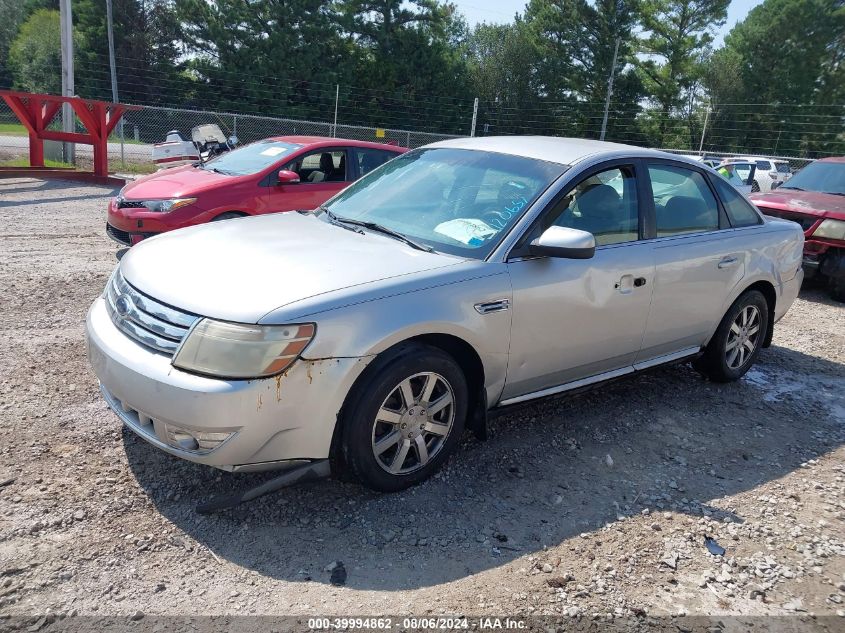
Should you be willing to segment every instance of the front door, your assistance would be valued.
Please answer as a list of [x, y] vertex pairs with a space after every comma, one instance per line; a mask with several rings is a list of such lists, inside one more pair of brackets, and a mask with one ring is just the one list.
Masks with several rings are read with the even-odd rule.
[[581, 260], [528, 256], [522, 245], [512, 252], [508, 265], [513, 287], [512, 328], [507, 380], [502, 400], [509, 400], [601, 374], [629, 372], [640, 347], [649, 311], [654, 271], [651, 246], [642, 240], [640, 204], [642, 193], [634, 164], [605, 164], [598, 167], [555, 199], [519, 244], [523, 245], [554, 224], [589, 231], [595, 236], [597, 247], [593, 259]]
[[295, 184], [276, 185], [269, 188], [270, 201], [269, 206], [271, 211], [314, 210], [348, 185], [352, 178], [345, 149], [329, 148], [301, 154], [281, 168], [296, 172], [300, 177], [300, 182]]

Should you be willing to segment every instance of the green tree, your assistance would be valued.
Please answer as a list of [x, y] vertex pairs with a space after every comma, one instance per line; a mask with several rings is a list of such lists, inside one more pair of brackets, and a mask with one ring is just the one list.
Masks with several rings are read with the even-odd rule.
[[[179, 93], [180, 67], [177, 61], [180, 53], [178, 41], [178, 26], [171, 0], [113, 0], [113, 27], [119, 96], [121, 101], [146, 104], [173, 102], [174, 95]], [[74, 23], [80, 42], [75, 51], [77, 93], [85, 97], [112, 100], [108, 51], [106, 7], [104, 0], [73, 0]]]
[[480, 100], [478, 133], [482, 133], [486, 124], [489, 133], [497, 134], [541, 131], [536, 128], [533, 121], [526, 121], [525, 113], [540, 108], [540, 102], [537, 89], [536, 72], [540, 57], [534, 34], [524, 21], [518, 15], [513, 24], [478, 24], [464, 43], [469, 76], [470, 91]]
[[9, 52], [9, 64], [12, 74], [14, 87], [21, 90], [33, 92], [61, 94], [61, 65], [59, 12], [40, 8], [32, 14], [21, 26], [17, 36], [11, 44]]
[[[350, 51], [346, 49], [340, 35], [337, 14], [332, 5], [323, 0], [218, 0], [213, 3], [202, 0], [175, 0], [176, 16], [181, 25], [181, 38], [192, 59], [189, 66], [201, 81], [200, 95], [220, 107], [289, 116], [317, 116], [327, 119], [334, 103], [334, 85], [347, 69]], [[195, 105], [203, 105], [201, 98]]]
[[[716, 62], [720, 64], [730, 63], [737, 80], [727, 85], [712, 80], [709, 87], [713, 98], [720, 106], [720, 117], [734, 121], [730, 142], [750, 150], [806, 155], [842, 152], [845, 148], [834, 138], [842, 132], [843, 102], [845, 98], [845, 4], [840, 0], [767, 0], [756, 8], [725, 37], [725, 48], [717, 53]], [[762, 106], [740, 106], [744, 104], [767, 104]]]
[[672, 142], [667, 133], [676, 109], [691, 102], [691, 94], [697, 87], [702, 75], [703, 67], [701, 61], [713, 39], [713, 30], [725, 22], [729, 0], [643, 0], [641, 7], [642, 27], [646, 35], [641, 39], [641, 52], [643, 56], [638, 65], [646, 92], [659, 107], [654, 123], [655, 135], [652, 141], [662, 145]]
[[526, 18], [537, 35], [537, 44], [543, 56], [537, 74], [542, 85], [541, 91], [552, 101], [573, 102], [561, 113], [577, 124], [567, 132], [582, 135], [599, 135], [616, 42], [619, 42], [613, 93], [613, 100], [608, 122], [608, 138], [637, 140], [631, 123], [639, 110], [638, 102], [642, 93], [641, 83], [634, 70], [637, 41], [635, 35], [638, 0], [597, 0], [591, 3], [586, 0], [531, 0], [526, 9]]
[[463, 131], [468, 127], [471, 114], [471, 99], [467, 91], [466, 72], [457, 42], [467, 27], [452, 5], [435, 0], [341, 0], [338, 4], [341, 24], [354, 65], [353, 72], [345, 82], [360, 88], [354, 107], [362, 120], [371, 124]]
[[25, 18], [24, 6], [20, 2], [20, 0], [0, 0], [0, 87], [4, 87], [8, 88], [11, 85], [12, 77], [11, 71], [8, 65], [8, 56], [10, 47], [18, 32], [19, 27]]

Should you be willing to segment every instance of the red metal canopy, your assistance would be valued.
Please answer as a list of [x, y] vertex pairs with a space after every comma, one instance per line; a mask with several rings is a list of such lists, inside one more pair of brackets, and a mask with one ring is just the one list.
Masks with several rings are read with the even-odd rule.
[[[49, 140], [89, 144], [93, 146], [93, 163], [95, 176], [108, 177], [108, 137], [125, 111], [142, 109], [136, 106], [71, 97], [4, 90], [0, 90], [0, 95], [29, 133], [29, 143], [30, 163], [32, 167], [44, 168], [44, 157], [43, 140]], [[69, 103], [76, 115], [85, 126], [87, 134], [49, 130], [47, 128], [64, 103]]]

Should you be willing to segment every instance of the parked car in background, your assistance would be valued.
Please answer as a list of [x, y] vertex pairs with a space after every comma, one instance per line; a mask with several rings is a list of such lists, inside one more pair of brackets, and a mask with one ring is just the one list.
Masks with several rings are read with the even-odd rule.
[[792, 171], [789, 162], [782, 159], [774, 159], [762, 157], [745, 156], [743, 157], [735, 157], [730, 160], [735, 160], [756, 163], [757, 168], [753, 184], [753, 188], [754, 192], [765, 192], [776, 188], [792, 177]]
[[706, 165], [711, 168], [715, 168], [721, 163], [721, 159], [706, 155], [698, 154], [687, 154], [685, 155], [680, 155], [681, 157], [696, 161]]
[[314, 213], [285, 213], [194, 227], [139, 244], [124, 257], [86, 317], [89, 356], [107, 402], [128, 428], [163, 451], [192, 461], [234, 471], [280, 468], [307, 463], [344, 469], [373, 489], [400, 490], [432, 475], [458, 446], [465, 426], [482, 433], [488, 410], [575, 390], [667, 363], [690, 361], [713, 381], [734, 381], [747, 372], [800, 291], [803, 235], [796, 223], [765, 218], [726, 181], [701, 164], [661, 152], [596, 141], [539, 137], [483, 137], [446, 140], [401, 155], [342, 191]]
[[270, 138], [224, 153], [209, 161], [160, 171], [127, 184], [108, 205], [107, 234], [121, 244], [132, 245], [149, 236], [206, 222], [274, 212], [314, 209], [354, 181], [407, 149], [385, 144], [332, 138], [301, 136], [284, 136]]
[[717, 172], [726, 179], [740, 191], [749, 196], [754, 189], [753, 185], [756, 173], [756, 162], [737, 159], [727, 159], [714, 168]]
[[845, 301], [845, 157], [821, 159], [810, 163], [775, 191], [752, 195], [752, 200], [763, 213], [769, 216], [791, 220], [800, 224], [805, 235], [804, 266], [808, 278], [819, 276], [829, 285], [831, 295], [840, 301]]

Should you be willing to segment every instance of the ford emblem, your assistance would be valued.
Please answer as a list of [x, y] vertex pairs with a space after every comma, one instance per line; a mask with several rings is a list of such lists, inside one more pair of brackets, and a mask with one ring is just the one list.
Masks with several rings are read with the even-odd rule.
[[121, 294], [115, 301], [115, 309], [117, 313], [121, 318], [125, 318], [129, 313], [133, 306], [131, 299], [125, 294]]

